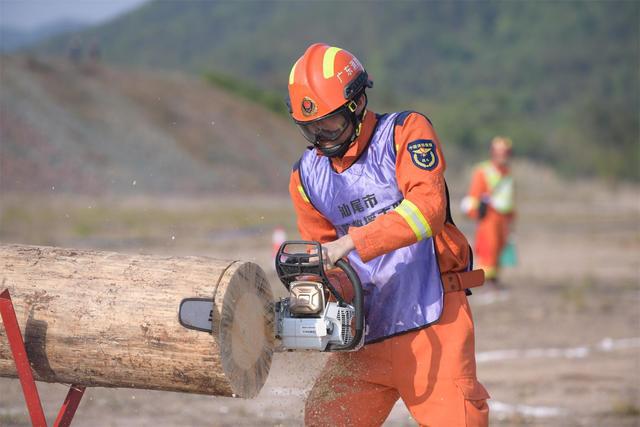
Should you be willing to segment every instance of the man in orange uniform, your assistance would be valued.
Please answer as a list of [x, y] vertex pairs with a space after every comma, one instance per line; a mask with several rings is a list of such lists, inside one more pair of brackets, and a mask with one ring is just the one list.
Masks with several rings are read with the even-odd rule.
[[310, 393], [305, 407], [305, 424], [312, 426], [373, 426], [382, 425], [398, 398], [402, 399], [419, 424], [437, 427], [484, 426], [488, 424], [488, 394], [476, 377], [473, 321], [465, 290], [483, 284], [482, 270], [471, 270], [468, 242], [451, 220], [444, 174], [446, 166], [439, 140], [427, 118], [413, 111], [379, 115], [367, 110], [366, 89], [373, 85], [359, 60], [346, 50], [315, 43], [293, 65], [289, 78], [289, 107], [292, 118], [311, 145], [294, 167], [289, 186], [302, 238], [321, 242], [330, 268], [336, 260], [345, 257], [360, 275], [365, 297], [365, 346], [358, 351], [332, 354]]
[[509, 166], [512, 149], [512, 142], [508, 138], [497, 136], [492, 140], [490, 149], [491, 159], [477, 165], [474, 170], [468, 195], [462, 200], [462, 209], [469, 217], [478, 221], [475, 242], [475, 252], [479, 266], [484, 270], [488, 282], [495, 290], [502, 287], [498, 279], [500, 267], [500, 256], [506, 244], [514, 217], [514, 185]]

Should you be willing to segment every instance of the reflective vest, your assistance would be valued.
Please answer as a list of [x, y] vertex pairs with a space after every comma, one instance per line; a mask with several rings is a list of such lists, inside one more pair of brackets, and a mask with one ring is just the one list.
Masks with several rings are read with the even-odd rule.
[[[305, 151], [299, 163], [299, 172], [303, 189], [309, 200], [318, 211], [333, 224], [339, 237], [344, 236], [350, 228], [364, 225], [399, 206], [403, 200], [396, 178], [394, 138], [395, 120], [399, 113], [380, 115], [368, 146], [357, 161], [342, 173], [334, 172], [329, 158], [317, 155], [315, 150]], [[427, 238], [364, 263], [355, 250], [348, 257], [363, 283], [365, 315], [365, 343], [369, 343], [406, 332], [425, 327], [437, 321], [441, 316], [443, 304], [443, 286], [432, 238]]]
[[489, 204], [498, 212], [502, 214], [508, 214], [514, 211], [514, 182], [511, 175], [502, 175], [501, 173], [491, 161], [486, 161], [480, 164], [480, 167], [483, 172], [489, 191]]

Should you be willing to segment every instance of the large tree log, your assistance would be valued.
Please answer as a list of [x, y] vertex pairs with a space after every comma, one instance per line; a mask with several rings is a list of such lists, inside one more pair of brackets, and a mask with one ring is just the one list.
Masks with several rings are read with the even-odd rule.
[[[42, 381], [79, 384], [88, 386], [141, 388], [229, 396], [254, 397], [261, 389], [269, 372], [274, 343], [273, 332], [272, 293], [263, 271], [251, 262], [225, 261], [204, 257], [166, 257], [4, 244], [0, 249], [0, 291], [9, 288], [35, 378]], [[214, 299], [212, 334], [181, 327], [178, 318], [178, 310], [182, 299], [191, 297]], [[13, 377], [17, 374], [4, 329], [0, 326], [0, 376]]]

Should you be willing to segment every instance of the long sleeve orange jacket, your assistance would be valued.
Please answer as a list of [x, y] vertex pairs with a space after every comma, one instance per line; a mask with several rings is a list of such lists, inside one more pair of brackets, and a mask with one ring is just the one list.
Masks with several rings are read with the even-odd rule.
[[[441, 273], [466, 271], [469, 261], [469, 246], [465, 237], [451, 222], [446, 222], [447, 200], [444, 175], [446, 165], [439, 140], [429, 120], [417, 113], [410, 113], [404, 122], [395, 127], [396, 159], [396, 177], [399, 189], [403, 195], [405, 200], [409, 200], [419, 210], [426, 222], [434, 241]], [[381, 255], [417, 242], [418, 238], [408, 222], [396, 210], [392, 210], [361, 227], [351, 227], [348, 232], [354, 241], [355, 249], [362, 260], [366, 262]], [[304, 193], [298, 171], [294, 170], [291, 175], [289, 189], [293, 204], [297, 215], [299, 231], [303, 239], [326, 243], [337, 239], [337, 233], [332, 223], [313, 207]], [[341, 173], [352, 165], [367, 148], [377, 121], [376, 115], [368, 110], [364, 118], [360, 135], [342, 158], [332, 158], [331, 163], [336, 172]], [[436, 153], [439, 159], [437, 166], [431, 170], [426, 170], [415, 165], [407, 148], [412, 141], [429, 139], [436, 143]]]
[[[491, 196], [491, 190], [486, 173], [486, 165], [490, 165], [491, 159], [476, 165], [474, 168], [467, 196], [464, 199], [462, 209], [469, 218], [477, 220], [479, 216], [479, 207], [481, 201]], [[515, 209], [507, 214], [502, 214], [498, 212], [489, 205], [487, 208], [492, 216], [505, 218], [510, 220], [515, 218]], [[498, 166], [494, 164], [493, 168], [498, 172], [500, 177], [504, 177], [510, 175], [510, 170], [508, 166]]]

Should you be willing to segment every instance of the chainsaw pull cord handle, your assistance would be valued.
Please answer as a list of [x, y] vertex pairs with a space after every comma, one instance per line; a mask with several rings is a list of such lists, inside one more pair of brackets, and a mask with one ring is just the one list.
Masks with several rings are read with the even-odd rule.
[[353, 349], [358, 346], [361, 340], [364, 328], [364, 306], [362, 286], [359, 276], [351, 265], [345, 259], [340, 259], [335, 262], [335, 266], [339, 267], [347, 276], [350, 282], [352, 283], [354, 292], [353, 305], [355, 309], [356, 316], [355, 321], [355, 329], [354, 336], [350, 344], [344, 345], [331, 345], [327, 346], [327, 350], [332, 351], [344, 351]]

